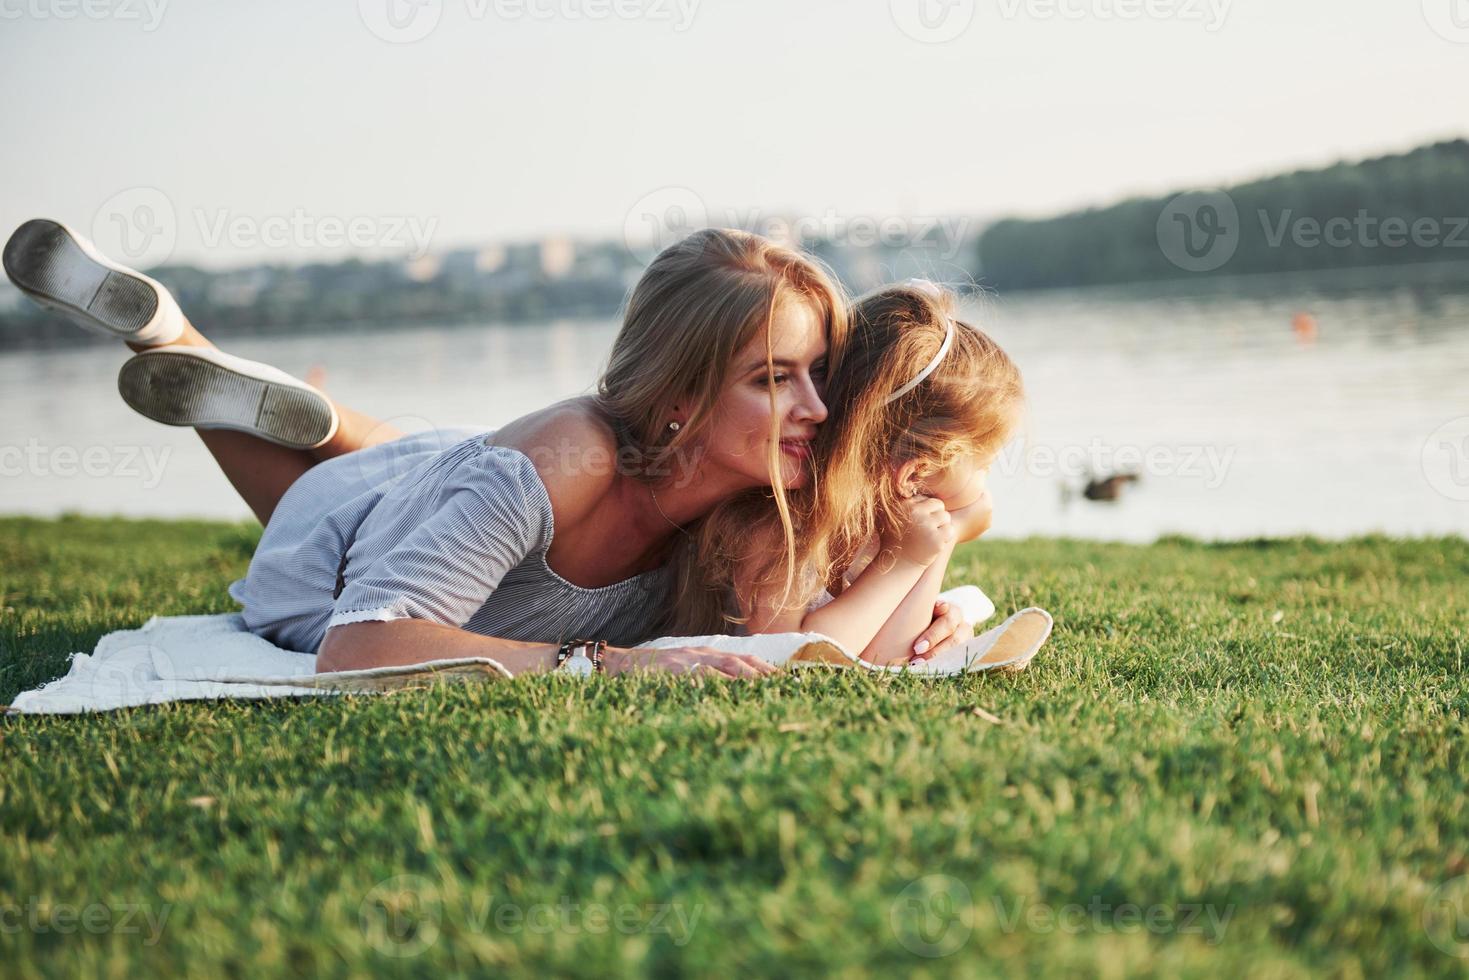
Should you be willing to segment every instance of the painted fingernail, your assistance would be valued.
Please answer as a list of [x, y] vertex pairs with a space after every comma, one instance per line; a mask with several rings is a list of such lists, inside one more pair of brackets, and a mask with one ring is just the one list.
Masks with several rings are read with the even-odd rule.
[[930, 643], [925, 639], [917, 642], [914, 647], [914, 655], [917, 656], [926, 652], [930, 648]]

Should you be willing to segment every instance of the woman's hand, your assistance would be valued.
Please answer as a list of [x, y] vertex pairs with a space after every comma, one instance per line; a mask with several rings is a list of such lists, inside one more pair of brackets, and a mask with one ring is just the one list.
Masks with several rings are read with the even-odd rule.
[[918, 638], [915, 642], [909, 663], [919, 663], [956, 644], [964, 642], [974, 637], [974, 625], [964, 620], [960, 609], [942, 599], [935, 603], [933, 622]]
[[893, 530], [885, 543], [898, 561], [907, 561], [922, 567], [930, 566], [954, 539], [955, 531], [951, 515], [937, 498], [919, 495], [905, 500], [904, 526]]
[[603, 664], [605, 673], [611, 675], [647, 670], [699, 676], [745, 678], [765, 676], [780, 672], [778, 668], [758, 656], [727, 653], [706, 647], [684, 647], [664, 649], [635, 648], [627, 649], [609, 647], [604, 651]]

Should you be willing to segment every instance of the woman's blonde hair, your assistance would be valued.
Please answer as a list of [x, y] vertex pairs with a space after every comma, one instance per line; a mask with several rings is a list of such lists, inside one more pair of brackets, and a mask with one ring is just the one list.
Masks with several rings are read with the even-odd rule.
[[[782, 605], [804, 607], [845, 568], [879, 528], [901, 525], [903, 495], [894, 472], [905, 462], [915, 462], [918, 479], [938, 473], [964, 455], [974, 454], [987, 465], [1015, 432], [1025, 399], [1020, 371], [1006, 353], [982, 331], [953, 317], [953, 293], [925, 282], [886, 287], [855, 301], [850, 310], [851, 326], [839, 366], [831, 374], [825, 396], [831, 414], [816, 438], [817, 479], [792, 504], [806, 519], [798, 549], [803, 571], [799, 589], [786, 595]], [[893, 400], [888, 399], [932, 364], [952, 323], [951, 347], [921, 382]], [[750, 540], [769, 534], [769, 526], [758, 526], [759, 515], [749, 513], [743, 535]], [[768, 573], [759, 587], [770, 588]]]
[[[683, 454], [696, 451], [714, 420], [714, 408], [733, 371], [735, 353], [764, 333], [768, 371], [774, 375], [770, 322], [781, 304], [794, 300], [812, 303], [823, 321], [830, 361], [839, 358], [848, 330], [845, 298], [831, 277], [816, 260], [757, 235], [735, 230], [706, 228], [661, 251], [645, 271], [629, 297], [620, 330], [595, 395], [595, 404], [614, 429], [620, 450], [642, 463], [630, 474], [652, 486], [679, 470]], [[690, 529], [671, 560], [675, 581], [674, 599], [660, 631], [684, 636], [715, 632], [724, 627], [730, 555], [717, 544], [734, 536], [742, 508], [720, 506]], [[768, 466], [772, 485], [740, 496], [763, 500], [763, 513], [777, 520], [782, 532], [787, 580], [795, 574], [797, 552], [794, 521], [783, 483], [779, 443], [782, 421], [776, 413], [776, 387], [769, 386], [772, 411]], [[684, 419], [677, 432], [668, 427], [678, 407]]]

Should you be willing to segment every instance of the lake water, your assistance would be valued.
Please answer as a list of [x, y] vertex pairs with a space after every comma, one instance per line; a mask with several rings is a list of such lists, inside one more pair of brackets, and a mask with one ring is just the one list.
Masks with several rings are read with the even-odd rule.
[[[1376, 531], [1400, 535], [1469, 534], [1469, 278], [1462, 266], [1410, 273], [1358, 273], [1320, 278], [984, 297], [967, 303], [967, 317], [988, 329], [1022, 366], [1032, 405], [1026, 435], [998, 462], [992, 476], [996, 536], [1061, 535], [1143, 542], [1171, 532], [1212, 539], [1308, 533], [1332, 538]], [[192, 431], [164, 427], [133, 414], [117, 396], [115, 377], [127, 349], [101, 339], [84, 349], [0, 353], [0, 513], [250, 516]], [[494, 427], [533, 407], [589, 390], [616, 330], [609, 321], [523, 326], [436, 327], [364, 333], [343, 331], [230, 341], [227, 350], [302, 375], [317, 366], [334, 397], [411, 430], [464, 423]], [[1141, 474], [1114, 502], [1093, 502], [1077, 495], [1089, 469], [1109, 473], [1120, 468]]]

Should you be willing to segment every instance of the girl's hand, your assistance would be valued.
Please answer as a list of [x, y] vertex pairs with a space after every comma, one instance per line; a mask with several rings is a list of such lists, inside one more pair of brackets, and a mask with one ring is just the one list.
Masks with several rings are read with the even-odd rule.
[[964, 642], [974, 637], [974, 626], [963, 619], [962, 611], [945, 601], [939, 600], [935, 605], [933, 623], [916, 639], [909, 663], [917, 663], [931, 658], [938, 653], [956, 644]]
[[957, 539], [962, 542], [973, 541], [991, 528], [993, 516], [993, 506], [991, 497], [987, 487], [973, 502], [950, 513], [956, 529]]
[[937, 498], [919, 495], [905, 500], [905, 525], [892, 533], [888, 546], [898, 561], [907, 561], [922, 567], [930, 566], [956, 537], [951, 515]]
[[608, 648], [604, 652], [603, 664], [605, 673], [611, 675], [648, 670], [695, 676], [752, 678], [778, 673], [779, 669], [758, 656], [725, 653], [708, 647], [686, 647], [663, 649], [633, 648], [635, 649]]

